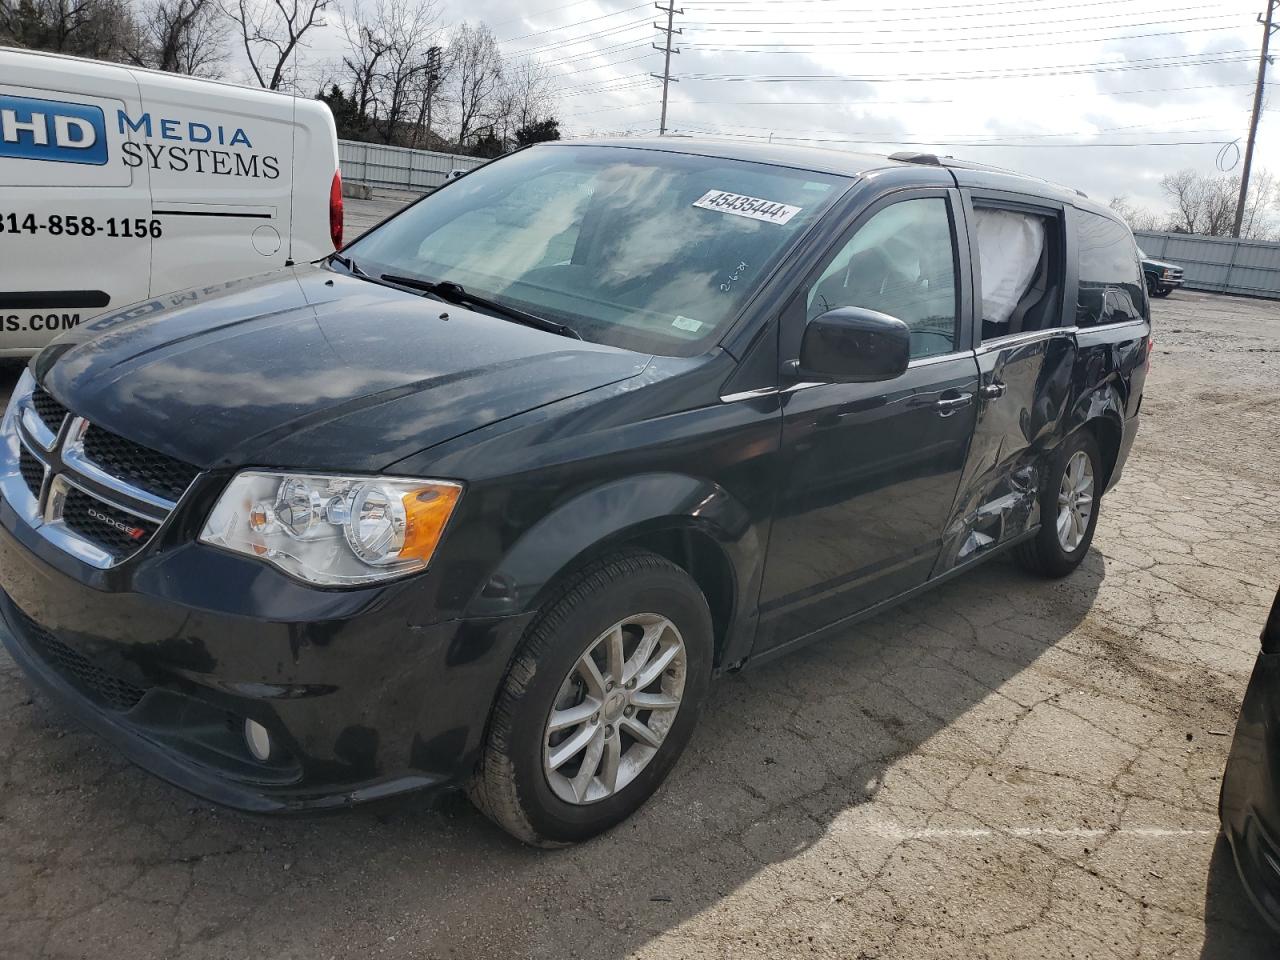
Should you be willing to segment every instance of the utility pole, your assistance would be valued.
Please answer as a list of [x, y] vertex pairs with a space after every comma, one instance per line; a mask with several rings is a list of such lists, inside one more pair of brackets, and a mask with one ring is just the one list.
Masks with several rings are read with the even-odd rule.
[[[674, 0], [668, 0], [667, 7], [655, 2], [656, 9], [667, 14], [666, 26], [656, 22], [653, 27], [666, 35], [663, 47], [653, 43], [653, 48], [664, 53], [664, 70], [662, 75], [650, 73], [652, 77], [663, 80], [662, 103], [660, 125], [660, 134], [665, 136], [668, 100], [668, 87], [671, 82], [679, 82], [670, 77], [671, 54], [679, 54], [681, 50], [672, 47], [673, 35], [682, 34], [684, 30], [673, 28], [674, 15], [684, 13], [683, 8], [676, 9]], [[1275, 3], [1280, 0], [1270, 0]]]
[[1264, 94], [1266, 69], [1270, 59], [1268, 53], [1270, 37], [1273, 31], [1273, 13], [1279, 4], [1280, 0], [1267, 0], [1268, 6], [1264, 17], [1258, 16], [1258, 22], [1265, 25], [1249, 131], [1242, 169], [1240, 190], [1238, 199], [1232, 236], [1236, 238], [1240, 237], [1246, 205], [1249, 182], [1257, 129]]

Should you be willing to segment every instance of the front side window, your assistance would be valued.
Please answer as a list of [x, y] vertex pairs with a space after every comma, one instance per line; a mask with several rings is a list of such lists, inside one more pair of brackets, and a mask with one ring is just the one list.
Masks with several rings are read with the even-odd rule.
[[823, 270], [807, 294], [807, 321], [838, 307], [864, 307], [904, 320], [911, 330], [911, 358], [949, 353], [956, 349], [957, 307], [955, 252], [948, 201], [940, 196], [899, 201], [883, 209], [858, 228]]
[[547, 146], [528, 149], [474, 171], [405, 211], [343, 251], [369, 275], [387, 274], [458, 283], [468, 291], [570, 326], [586, 339], [645, 352], [687, 356], [704, 351], [721, 336], [787, 249], [842, 191], [848, 182], [836, 176], [721, 158], [604, 146]]
[[1138, 320], [1143, 317], [1144, 280], [1137, 246], [1129, 229], [1121, 223], [1100, 215], [1084, 211], [1076, 211], [1079, 255], [1079, 270], [1077, 324], [1081, 326]]

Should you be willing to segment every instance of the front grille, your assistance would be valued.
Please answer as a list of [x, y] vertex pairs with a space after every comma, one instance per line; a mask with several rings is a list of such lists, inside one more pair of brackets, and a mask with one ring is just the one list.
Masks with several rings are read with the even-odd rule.
[[39, 419], [56, 435], [59, 431], [68, 412], [67, 408], [60, 403], [41, 387], [37, 386], [31, 396], [31, 404]]
[[85, 456], [105, 472], [156, 495], [174, 501], [178, 500], [199, 472], [198, 468], [135, 443], [91, 424], [83, 438]]
[[94, 701], [115, 711], [125, 712], [137, 705], [148, 690], [108, 673], [82, 654], [61, 641], [50, 631], [13, 606], [23, 626], [27, 641], [52, 668]]
[[119, 561], [137, 551], [157, 530], [158, 526], [134, 514], [117, 509], [103, 501], [75, 488], [69, 489], [62, 507], [62, 520], [68, 528], [105, 550]]
[[42, 464], [24, 445], [20, 448], [19, 463], [19, 470], [24, 481], [33, 496], [38, 500], [40, 496], [43, 480], [44, 468]]

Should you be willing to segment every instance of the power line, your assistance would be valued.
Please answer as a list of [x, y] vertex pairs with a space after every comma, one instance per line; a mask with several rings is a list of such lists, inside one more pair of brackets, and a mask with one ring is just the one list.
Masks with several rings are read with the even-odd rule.
[[[954, 99], [907, 99], [858, 101], [847, 99], [837, 100], [711, 100], [695, 99], [678, 101], [678, 106], [770, 106], [787, 108], [809, 106], [840, 106], [857, 107], [863, 110], [885, 106], [916, 105], [946, 105], [961, 102]], [[1038, 99], [1052, 100], [1156, 94], [1165, 95], [1170, 93], [1209, 89], [1223, 89], [1229, 87], [1252, 86], [1253, 80], [1239, 83], [1150, 88], [1135, 90], [1099, 91], [1040, 95]], [[596, 114], [651, 107], [646, 101], [628, 104], [614, 105], [566, 115], [565, 119]], [[1280, 112], [1280, 108], [1273, 108], [1263, 112]]]
[[645, 2], [615, 12], [567, 24], [536, 31], [517, 37], [496, 41], [500, 44], [510, 43], [560, 30], [579, 27], [584, 24], [614, 17], [629, 12], [647, 7], [649, 3]]
[[[798, 42], [775, 45], [758, 45], [754, 47], [738, 47], [692, 44], [686, 48], [698, 52], [770, 53], [783, 54], [811, 54], [817, 51], [839, 48], [852, 52], [893, 54], [912, 53], [941, 53], [945, 54], [1085, 44], [1204, 33], [1237, 29], [1233, 27], [1206, 27], [1194, 29], [1115, 36], [1093, 37], [1070, 40], [1048, 40], [1037, 42], [1020, 41], [1013, 43], [971, 47], [944, 47], [936, 48], [914, 47], [896, 47], [892, 50], [874, 51], [860, 50], [868, 46], [891, 46], [899, 41], [885, 41], [822, 43], [803, 44]], [[1039, 33], [1021, 35], [1029, 37], [1041, 35]]]
[[[1253, 51], [1228, 51], [1216, 54], [1180, 55], [1176, 58], [1146, 58], [1134, 61], [1115, 61], [1090, 64], [1070, 64], [1054, 65], [1042, 68], [1006, 68], [999, 70], [954, 71], [929, 75], [907, 74], [836, 75], [832, 74], [763, 75], [751, 74], [685, 74], [682, 79], [689, 80], [766, 83], [843, 82], [879, 83], [898, 82], [922, 82], [963, 80], [1021, 79], [1192, 67], [1252, 60]], [[1153, 63], [1146, 61], [1163, 59], [1169, 62]], [[1203, 59], [1189, 60], [1184, 57], [1199, 57]]]
[[[828, 23], [809, 29], [791, 30], [766, 28], [750, 20], [750, 28], [722, 24], [713, 26], [697, 25], [707, 33], [763, 33], [773, 35], [802, 35], [888, 34], [919, 33], [933, 35], [939, 32], [937, 27], [911, 29], [898, 27], [870, 28], [860, 25], [848, 30], [832, 29]], [[1061, 23], [1082, 23], [1087, 20], [1106, 19], [1105, 17], [1091, 17], [1058, 21], [1052, 25], [1055, 33], [1068, 32], [1080, 32], [1103, 29], [1142, 27], [1207, 20], [1222, 20], [1221, 14], [1201, 14], [1196, 16], [1179, 18], [1165, 18], [1126, 24], [1114, 24], [1103, 26], [1087, 26], [1074, 29], [1061, 29]], [[961, 42], [974, 39], [1001, 39], [1042, 34], [1047, 26], [1044, 22], [1033, 22], [993, 25], [987, 24], [968, 27], [946, 27], [947, 34], [962, 30], [980, 30], [1036, 27], [1034, 31], [1027, 33], [1002, 33], [987, 37], [959, 38]], [[1222, 29], [1238, 29], [1232, 25]], [[1188, 7], [1181, 10], [1199, 9], [1195, 7]]]

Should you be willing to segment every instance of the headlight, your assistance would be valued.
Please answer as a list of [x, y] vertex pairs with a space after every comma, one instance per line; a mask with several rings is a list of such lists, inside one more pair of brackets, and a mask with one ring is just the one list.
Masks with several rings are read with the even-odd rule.
[[1169, 268], [1165, 268], [1163, 271], [1163, 276], [1167, 278], [1173, 276], [1173, 270]]
[[199, 541], [265, 560], [299, 579], [326, 586], [352, 586], [388, 579], [426, 568], [462, 491], [460, 484], [444, 481], [273, 473], [245, 471], [235, 477], [212, 510]]

